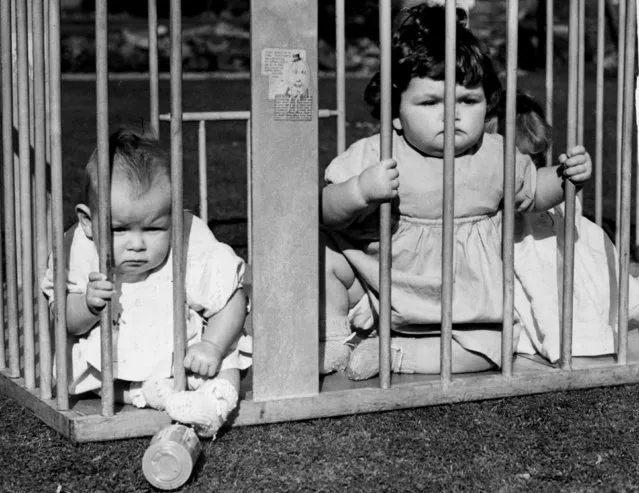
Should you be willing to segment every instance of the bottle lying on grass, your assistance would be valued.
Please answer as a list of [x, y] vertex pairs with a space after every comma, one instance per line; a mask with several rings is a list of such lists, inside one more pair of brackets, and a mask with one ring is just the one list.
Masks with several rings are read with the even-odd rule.
[[188, 480], [201, 452], [201, 444], [193, 429], [181, 424], [173, 424], [158, 432], [152, 439], [150, 445], [145, 452], [142, 462], [142, 467], [145, 478], [154, 486], [162, 490], [172, 490], [180, 487]]

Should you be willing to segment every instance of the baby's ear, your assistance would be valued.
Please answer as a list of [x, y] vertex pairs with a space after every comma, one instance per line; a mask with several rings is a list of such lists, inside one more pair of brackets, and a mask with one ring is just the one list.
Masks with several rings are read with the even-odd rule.
[[392, 125], [395, 130], [400, 134], [403, 129], [401, 121], [399, 117], [396, 117], [392, 119]]
[[84, 233], [89, 239], [93, 239], [93, 234], [91, 212], [89, 207], [84, 204], [78, 204], [75, 208], [76, 213], [78, 220], [78, 222]]

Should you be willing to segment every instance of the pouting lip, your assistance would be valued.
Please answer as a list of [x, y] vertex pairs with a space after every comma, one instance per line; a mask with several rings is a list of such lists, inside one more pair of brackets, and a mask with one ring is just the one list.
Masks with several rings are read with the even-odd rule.
[[[465, 133], [462, 129], [456, 128], [454, 130], [455, 134], [463, 134]], [[445, 131], [446, 130], [442, 130], [438, 132], [437, 135], [444, 135]]]
[[146, 263], [146, 260], [126, 260], [122, 262], [121, 261], [121, 265], [132, 265], [137, 266], [142, 265]]

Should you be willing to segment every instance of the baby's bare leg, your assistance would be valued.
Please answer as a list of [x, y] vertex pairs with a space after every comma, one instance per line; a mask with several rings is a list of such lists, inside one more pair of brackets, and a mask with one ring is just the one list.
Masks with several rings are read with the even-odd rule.
[[348, 311], [364, 294], [364, 290], [344, 255], [334, 248], [329, 238], [322, 232], [320, 236], [324, 253], [323, 262], [323, 283], [321, 287], [321, 313], [319, 343], [320, 341], [320, 373], [325, 374], [345, 369], [352, 349], [344, 343], [351, 335], [351, 330], [348, 318]]
[[[440, 351], [441, 337], [432, 336], [415, 338], [407, 337], [392, 337], [391, 342], [391, 368], [394, 373], [440, 374]], [[371, 338], [361, 342], [354, 351], [350, 359], [347, 371], [349, 378], [353, 380], [365, 380], [373, 377], [379, 373], [379, 338]], [[479, 354], [467, 350], [453, 339], [452, 344], [452, 373], [467, 373], [484, 371], [493, 369], [497, 366], [487, 358]]]

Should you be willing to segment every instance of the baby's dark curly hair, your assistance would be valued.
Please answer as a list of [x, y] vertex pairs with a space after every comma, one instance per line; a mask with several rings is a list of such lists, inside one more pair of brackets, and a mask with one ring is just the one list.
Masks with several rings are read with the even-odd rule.
[[[401, 96], [413, 78], [427, 77], [436, 80], [445, 80], [445, 8], [438, 6], [430, 6], [426, 4], [420, 4], [406, 11], [401, 22], [393, 36], [391, 61], [392, 79], [392, 118], [398, 117]], [[485, 45], [458, 21], [456, 28], [457, 45], [456, 83], [465, 87], [474, 87], [482, 84], [487, 102], [487, 115], [499, 101], [502, 87]], [[373, 77], [365, 89], [364, 98], [371, 108], [371, 114], [379, 120], [380, 114], [380, 75], [378, 71]]]

